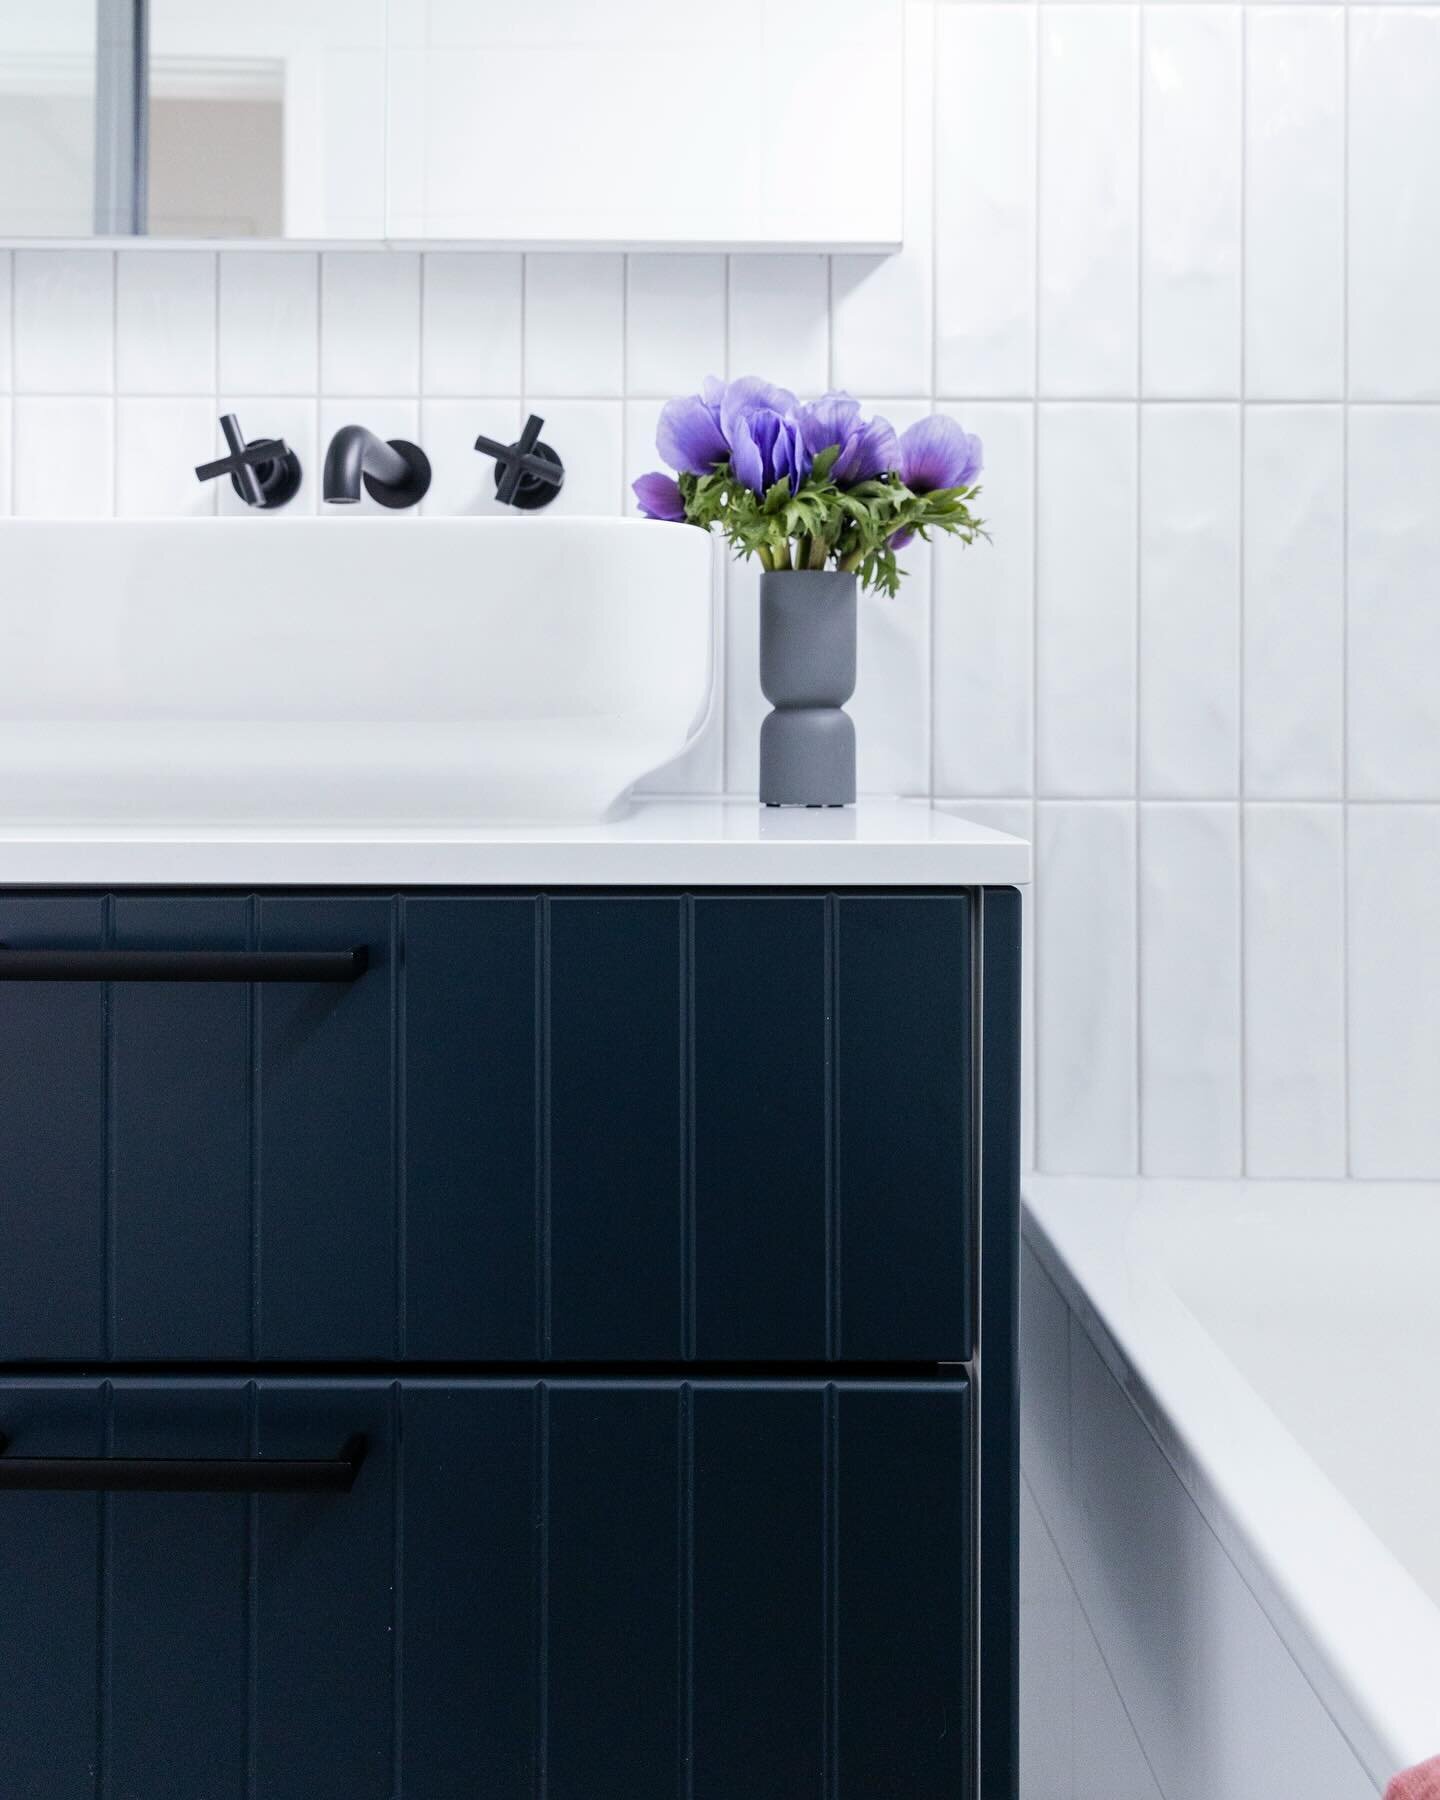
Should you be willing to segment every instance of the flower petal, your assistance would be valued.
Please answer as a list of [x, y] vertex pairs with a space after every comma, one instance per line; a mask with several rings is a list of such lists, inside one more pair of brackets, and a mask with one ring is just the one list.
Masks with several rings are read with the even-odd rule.
[[981, 467], [981, 441], [967, 432], [955, 421], [942, 415], [933, 415], [910, 426], [900, 438], [902, 479], [916, 493], [970, 485]]
[[878, 416], [863, 425], [848, 441], [832, 472], [832, 477], [838, 486], [847, 487], [872, 479], [896, 469], [900, 461], [900, 442], [888, 421]]
[[833, 391], [799, 409], [798, 421], [805, 448], [813, 455], [832, 445], [844, 445], [860, 425], [860, 402], [844, 391]]
[[632, 485], [641, 510], [645, 517], [656, 520], [683, 522], [685, 518], [684, 500], [677, 482], [670, 476], [659, 470], [638, 477]]
[[710, 474], [717, 463], [724, 461], [729, 453], [729, 448], [709, 408], [699, 395], [671, 399], [662, 410], [657, 427], [656, 441], [658, 450], [665, 461], [678, 471], [701, 475]]
[[730, 445], [734, 446], [736, 422], [741, 418], [762, 410], [772, 411], [784, 417], [792, 417], [797, 407], [796, 396], [788, 390], [779, 387], [758, 376], [743, 376], [729, 383], [720, 402], [720, 428]]
[[731, 442], [731, 469], [736, 479], [758, 495], [765, 493], [765, 469], [762, 453], [752, 434], [748, 419], [742, 415], [736, 419]]

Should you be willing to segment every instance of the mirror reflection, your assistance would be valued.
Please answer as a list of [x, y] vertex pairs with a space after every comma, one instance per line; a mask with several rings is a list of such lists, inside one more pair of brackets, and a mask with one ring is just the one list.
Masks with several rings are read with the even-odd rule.
[[[893, 248], [901, 234], [903, 9], [899, 0], [728, 0], [723, 15], [666, 0], [551, 0], [541, 8], [490, 0], [251, 0], [236, 6], [184, 0], [0, 0], [0, 237], [154, 236], [171, 239], [438, 240], [489, 242]], [[865, 118], [863, 153], [816, 172], [812, 110], [797, 98], [796, 71], [809, 94], [849, 93]]]

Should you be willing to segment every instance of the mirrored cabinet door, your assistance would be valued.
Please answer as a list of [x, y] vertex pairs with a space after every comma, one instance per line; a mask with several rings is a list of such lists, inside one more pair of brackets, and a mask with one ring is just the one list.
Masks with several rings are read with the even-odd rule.
[[443, 240], [485, 243], [889, 248], [899, 243], [902, 199], [902, 0], [728, 0], [718, 9], [657, 0], [346, 0], [245, 0], [244, 6], [197, 5], [194, 0], [46, 0], [46, 5], [0, 7], [0, 238], [120, 236], [234, 240]]

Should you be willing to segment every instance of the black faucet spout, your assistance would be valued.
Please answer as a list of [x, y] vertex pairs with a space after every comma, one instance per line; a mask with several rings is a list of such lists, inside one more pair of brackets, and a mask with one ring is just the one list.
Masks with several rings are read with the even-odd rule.
[[419, 447], [404, 440], [383, 440], [362, 425], [346, 424], [335, 433], [326, 452], [321, 490], [325, 501], [334, 504], [353, 504], [360, 500], [362, 486], [379, 504], [400, 509], [416, 504], [428, 489], [431, 477], [429, 461]]

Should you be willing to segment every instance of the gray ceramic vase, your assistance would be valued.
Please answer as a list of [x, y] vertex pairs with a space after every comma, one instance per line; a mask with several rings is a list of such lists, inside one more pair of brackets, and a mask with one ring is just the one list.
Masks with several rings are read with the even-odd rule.
[[857, 595], [855, 574], [828, 570], [765, 572], [760, 586], [760, 679], [763, 692], [774, 708], [763, 721], [760, 742], [760, 800], [770, 806], [843, 806], [855, 802], [855, 726], [842, 707], [855, 691], [857, 659]]

